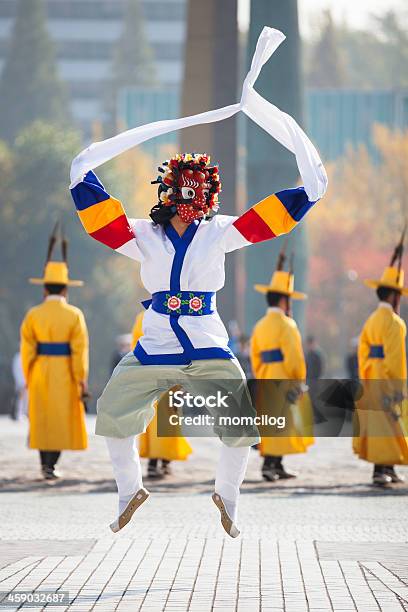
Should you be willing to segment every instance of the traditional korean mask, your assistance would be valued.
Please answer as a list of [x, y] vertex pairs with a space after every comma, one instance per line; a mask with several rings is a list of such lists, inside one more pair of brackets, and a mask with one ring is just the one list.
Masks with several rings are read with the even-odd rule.
[[167, 223], [176, 213], [186, 223], [213, 216], [218, 210], [218, 196], [221, 190], [218, 166], [210, 166], [210, 159], [207, 154], [192, 153], [179, 154], [163, 163], [159, 170], [162, 176], [157, 177], [153, 184], [159, 184], [159, 201], [153, 208], [150, 215], [154, 222], [162, 224]]
[[209, 207], [208, 203], [210, 191], [210, 185], [207, 181], [209, 176], [207, 171], [203, 172], [197, 170], [183, 169], [180, 173], [178, 182], [178, 186], [180, 191], [180, 202], [177, 206], [177, 211], [179, 215], [184, 222], [189, 223], [197, 219], [201, 219], [208, 213]]

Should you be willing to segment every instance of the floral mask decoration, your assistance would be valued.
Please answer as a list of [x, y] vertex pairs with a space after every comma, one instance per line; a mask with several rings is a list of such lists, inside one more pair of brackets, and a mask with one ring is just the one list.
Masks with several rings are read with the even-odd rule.
[[178, 154], [173, 158], [163, 163], [159, 170], [164, 175], [159, 177], [153, 183], [159, 183], [159, 205], [174, 208], [174, 212], [178, 214], [184, 222], [188, 223], [211, 216], [218, 211], [218, 195], [221, 189], [218, 166], [209, 166], [210, 158], [205, 154]]

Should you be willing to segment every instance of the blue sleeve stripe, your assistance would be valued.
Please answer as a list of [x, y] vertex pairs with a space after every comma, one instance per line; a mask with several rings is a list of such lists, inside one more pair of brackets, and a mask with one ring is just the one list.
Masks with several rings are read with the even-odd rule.
[[275, 194], [290, 215], [296, 222], [300, 221], [315, 203], [309, 201], [303, 186], [298, 188], [288, 189], [278, 192]]
[[261, 353], [261, 359], [263, 363], [272, 363], [283, 362], [284, 360], [284, 356], [280, 348], [276, 349], [274, 349], [263, 351]]
[[77, 210], [82, 211], [98, 203], [108, 200], [110, 196], [105, 190], [102, 184], [93, 172], [88, 172], [83, 181], [74, 187], [71, 191], [72, 196]]
[[370, 347], [369, 358], [381, 359], [385, 359], [384, 349], [383, 345], [371, 345]]

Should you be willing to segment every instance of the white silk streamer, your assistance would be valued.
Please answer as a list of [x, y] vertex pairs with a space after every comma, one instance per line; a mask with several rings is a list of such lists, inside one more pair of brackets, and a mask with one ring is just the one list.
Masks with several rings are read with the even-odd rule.
[[177, 130], [196, 125], [220, 121], [242, 111], [269, 134], [295, 155], [299, 171], [306, 192], [310, 201], [316, 201], [324, 196], [328, 183], [326, 171], [315, 147], [308, 137], [293, 118], [266, 100], [255, 91], [254, 86], [262, 67], [285, 39], [285, 35], [278, 30], [265, 26], [259, 37], [250, 68], [243, 85], [241, 101], [232, 105], [191, 116], [170, 120], [163, 120], [136, 127], [103, 141], [94, 143], [85, 149], [73, 160], [71, 168], [71, 188], [82, 181], [87, 172], [96, 168], [128, 150], [155, 137]]

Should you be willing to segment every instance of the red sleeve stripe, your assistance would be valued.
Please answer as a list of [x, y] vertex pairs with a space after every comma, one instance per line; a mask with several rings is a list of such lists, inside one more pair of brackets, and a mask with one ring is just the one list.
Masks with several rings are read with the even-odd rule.
[[264, 220], [257, 214], [253, 208], [251, 208], [234, 222], [234, 225], [239, 232], [243, 235], [245, 239], [252, 243], [255, 243], [277, 237]]
[[125, 214], [123, 214], [105, 226], [90, 234], [95, 239], [107, 246], [113, 249], [117, 249], [126, 243], [131, 239], [134, 238], [134, 234], [130, 226], [127, 218]]

